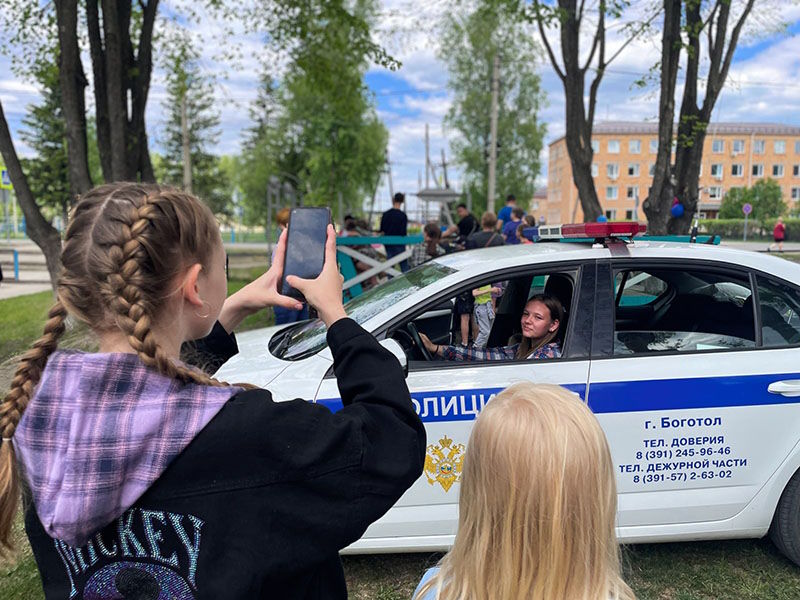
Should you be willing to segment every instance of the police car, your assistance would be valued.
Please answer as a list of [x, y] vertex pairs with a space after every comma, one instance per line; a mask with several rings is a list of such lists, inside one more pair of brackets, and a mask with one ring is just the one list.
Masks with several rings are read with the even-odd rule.
[[[625, 543], [771, 536], [783, 552], [800, 565], [800, 265], [767, 255], [699, 243], [676, 243], [634, 237], [638, 224], [605, 223], [563, 227], [538, 233], [561, 238], [552, 243], [498, 247], [445, 255], [350, 300], [346, 312], [407, 364], [407, 382], [416, 408], [427, 428], [428, 444], [424, 474], [385, 516], [371, 526], [349, 552], [429, 551], [448, 548], [454, 540], [462, 459], [474, 418], [496, 393], [517, 380], [560, 384], [583, 397], [597, 416], [607, 436], [615, 464], [618, 488], [618, 536]], [[520, 331], [520, 314], [529, 295], [543, 292], [559, 297], [567, 312], [560, 328], [563, 355], [553, 360], [466, 362], [433, 361], [419, 342], [419, 331], [441, 345], [455, 340], [454, 299], [461, 293], [498, 280], [509, 282], [497, 308], [488, 346], [507, 345]], [[323, 324], [317, 320], [239, 334], [240, 353], [223, 366], [218, 375], [229, 381], [247, 381], [269, 388], [277, 399], [310, 398], [335, 410], [341, 405]]]

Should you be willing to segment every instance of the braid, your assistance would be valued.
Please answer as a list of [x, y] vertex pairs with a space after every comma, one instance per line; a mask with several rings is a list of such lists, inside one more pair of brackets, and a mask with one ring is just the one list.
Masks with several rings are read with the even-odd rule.
[[165, 376], [199, 384], [223, 387], [230, 385], [210, 377], [204, 373], [176, 364], [164, 351], [157, 342], [152, 331], [151, 314], [151, 306], [144, 298], [137, 281], [141, 279], [141, 262], [146, 258], [147, 254], [141, 243], [141, 238], [159, 212], [160, 197], [148, 195], [138, 208], [132, 208], [130, 215], [131, 225], [122, 225], [122, 239], [120, 244], [109, 248], [109, 256], [114, 263], [116, 269], [108, 277], [110, 305], [115, 314], [118, 327], [127, 335], [128, 342], [145, 365], [154, 368]]
[[50, 309], [42, 337], [38, 339], [30, 350], [23, 355], [8, 393], [0, 404], [0, 433], [3, 439], [0, 445], [0, 555], [6, 555], [12, 550], [11, 529], [17, 510], [20, 494], [20, 480], [11, 440], [23, 413], [31, 399], [34, 389], [40, 378], [48, 358], [57, 347], [58, 340], [64, 332], [67, 310], [59, 299]]

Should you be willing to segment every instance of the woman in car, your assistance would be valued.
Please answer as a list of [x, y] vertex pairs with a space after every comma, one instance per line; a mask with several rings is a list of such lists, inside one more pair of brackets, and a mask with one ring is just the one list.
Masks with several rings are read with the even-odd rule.
[[426, 335], [420, 333], [420, 337], [427, 350], [433, 355], [453, 361], [506, 360], [517, 360], [551, 358], [560, 358], [561, 348], [557, 338], [559, 327], [563, 317], [563, 308], [559, 300], [552, 296], [540, 294], [531, 297], [526, 304], [521, 317], [522, 341], [513, 345], [491, 348], [479, 348], [464, 346], [441, 345], [433, 343]]

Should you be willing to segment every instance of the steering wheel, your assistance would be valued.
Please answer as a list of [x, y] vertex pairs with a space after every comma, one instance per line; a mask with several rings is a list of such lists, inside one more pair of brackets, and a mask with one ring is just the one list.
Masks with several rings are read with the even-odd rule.
[[421, 352], [426, 361], [432, 361], [433, 357], [423, 343], [418, 330], [415, 324], [411, 321], [407, 323], [406, 328], [411, 336], [414, 342], [417, 346]]

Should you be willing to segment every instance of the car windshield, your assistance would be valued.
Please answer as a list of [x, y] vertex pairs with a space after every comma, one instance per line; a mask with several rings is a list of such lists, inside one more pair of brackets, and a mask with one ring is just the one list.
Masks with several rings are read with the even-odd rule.
[[[428, 262], [400, 276], [393, 278], [358, 296], [344, 305], [347, 315], [360, 324], [390, 308], [410, 295], [455, 272], [452, 268], [433, 262]], [[297, 360], [318, 352], [326, 346], [326, 337], [327, 329], [320, 319], [315, 319], [289, 328], [278, 333], [270, 342], [270, 350], [274, 356], [287, 360]]]

